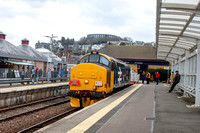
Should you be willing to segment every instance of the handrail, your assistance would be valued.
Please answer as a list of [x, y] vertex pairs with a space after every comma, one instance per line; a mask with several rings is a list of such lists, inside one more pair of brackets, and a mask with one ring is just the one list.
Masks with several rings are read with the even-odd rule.
[[[13, 83], [22, 83], [27, 82], [28, 85], [31, 81], [32, 83], [32, 79], [22, 79], [24, 80], [19, 79], [15, 80], [14, 79], [10, 80], [0, 80], [0, 84], [10, 84], [11, 87]], [[53, 82], [57, 80], [64, 80], [65, 81], [69, 79], [66, 77], [57, 77], [55, 78], [50, 78], [49, 81]], [[44, 81], [48, 81], [48, 79], [46, 78], [39, 78], [38, 81], [42, 81], [42, 84]]]

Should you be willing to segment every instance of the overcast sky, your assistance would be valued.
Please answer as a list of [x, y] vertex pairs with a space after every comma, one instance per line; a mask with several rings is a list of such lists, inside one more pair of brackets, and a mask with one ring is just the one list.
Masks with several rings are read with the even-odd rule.
[[52, 34], [58, 36], [55, 40], [60, 40], [62, 36], [72, 38], [73, 38], [77, 41], [82, 37], [87, 36], [87, 34], [111, 34], [116, 35], [122, 37], [131, 37], [135, 41], [143, 41], [148, 42], [155, 41], [156, 10], [156, 0], [0, 0], [0, 29], [3, 33], [7, 34], [6, 40], [13, 44], [17, 46], [21, 44], [22, 39], [26, 38], [30, 41], [29, 43], [33, 48], [38, 41], [43, 42], [48, 42], [51, 40], [43, 36], [49, 36]]

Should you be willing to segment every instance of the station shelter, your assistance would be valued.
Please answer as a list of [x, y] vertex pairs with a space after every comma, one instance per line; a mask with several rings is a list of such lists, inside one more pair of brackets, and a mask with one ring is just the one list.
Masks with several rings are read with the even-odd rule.
[[183, 90], [183, 97], [195, 97], [195, 103], [192, 107], [200, 107], [200, 13], [200, 0], [195, 0], [191, 1], [189, 0], [185, 1], [181, 0], [157, 0], [156, 25], [156, 48], [157, 58], [160, 59], [166, 60], [172, 63], [171, 69], [173, 74], [177, 69], [181, 77], [179, 85], [178, 83], [179, 89]]

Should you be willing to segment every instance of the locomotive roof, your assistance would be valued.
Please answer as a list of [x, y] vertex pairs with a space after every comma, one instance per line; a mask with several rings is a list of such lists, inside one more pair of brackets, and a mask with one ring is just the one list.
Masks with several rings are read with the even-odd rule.
[[91, 52], [87, 54], [86, 54], [79, 59], [79, 60], [88, 55], [94, 54], [98, 54], [103, 56], [107, 58], [108, 59], [110, 60], [108, 61], [114, 61], [116, 63], [122, 64], [127, 67], [129, 66], [124, 62], [115, 58], [109, 56], [105, 54], [97, 52]]

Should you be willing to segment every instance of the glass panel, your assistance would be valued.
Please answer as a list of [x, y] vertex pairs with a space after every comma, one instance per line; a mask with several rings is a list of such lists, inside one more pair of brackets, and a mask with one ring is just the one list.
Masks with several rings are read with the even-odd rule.
[[83, 57], [80, 61], [80, 65], [82, 63], [87, 63], [88, 61], [88, 56]]
[[91, 53], [89, 62], [95, 62], [93, 63], [99, 62], [99, 55], [97, 54], [92, 54]]
[[106, 57], [100, 56], [100, 63], [104, 63], [103, 64], [108, 66], [109, 64], [109, 63], [108, 59], [104, 58]]

